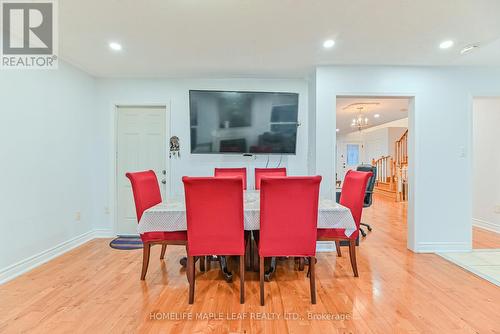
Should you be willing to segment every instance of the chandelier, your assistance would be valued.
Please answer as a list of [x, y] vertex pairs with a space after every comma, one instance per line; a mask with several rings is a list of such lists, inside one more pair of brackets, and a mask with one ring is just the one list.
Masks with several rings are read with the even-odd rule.
[[362, 107], [358, 107], [359, 112], [357, 117], [352, 119], [351, 126], [351, 127], [356, 128], [360, 131], [368, 126], [368, 119], [365, 115], [364, 117], [362, 112], [364, 108]]

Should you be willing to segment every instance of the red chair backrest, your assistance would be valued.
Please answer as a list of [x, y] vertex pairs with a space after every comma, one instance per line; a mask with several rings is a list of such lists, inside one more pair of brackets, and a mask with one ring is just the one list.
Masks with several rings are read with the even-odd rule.
[[366, 186], [368, 181], [373, 174], [372, 172], [363, 172], [350, 170], [346, 173], [341, 192], [339, 203], [344, 206], [350, 209], [357, 228], [356, 232], [351, 235], [351, 238], [356, 238], [358, 233], [361, 220], [363, 206], [366, 190]]
[[286, 168], [255, 168], [255, 189], [260, 189], [261, 183], [261, 179], [264, 177], [286, 177], [287, 175]]
[[157, 204], [161, 203], [162, 199], [160, 190], [157, 178], [155, 172], [151, 170], [147, 171], [130, 173], [126, 173], [126, 177], [130, 180], [132, 187], [137, 217], [138, 223], [141, 218], [144, 211], [149, 208]]
[[317, 224], [319, 189], [322, 176], [313, 176], [311, 177], [277, 177], [265, 178], [261, 179], [260, 202], [260, 231], [259, 252], [260, 256], [314, 256], [316, 252]]
[[246, 190], [247, 188], [247, 172], [246, 168], [215, 168], [214, 175], [216, 177], [241, 177], [243, 182], [243, 189]]
[[243, 255], [245, 251], [244, 236], [244, 224], [243, 201], [242, 183], [241, 179], [237, 178], [193, 177], [183, 177], [186, 202], [187, 234], [187, 251], [189, 256], [200, 256], [212, 254], [225, 255]]

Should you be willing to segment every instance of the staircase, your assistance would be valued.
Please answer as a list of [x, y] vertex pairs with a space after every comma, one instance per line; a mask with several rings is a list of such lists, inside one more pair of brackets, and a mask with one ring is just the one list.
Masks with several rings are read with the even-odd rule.
[[372, 161], [372, 165], [377, 167], [377, 176], [375, 185], [374, 189], [374, 193], [396, 200], [397, 196], [396, 189], [394, 165], [394, 159], [390, 156], [384, 156]]
[[408, 170], [408, 150], [407, 146], [408, 140], [408, 130], [406, 130], [400, 138], [395, 143], [395, 159], [391, 156], [383, 156], [372, 161], [372, 165], [377, 167], [377, 177], [374, 189], [374, 193], [387, 197], [396, 201], [407, 201], [408, 197], [407, 168]]

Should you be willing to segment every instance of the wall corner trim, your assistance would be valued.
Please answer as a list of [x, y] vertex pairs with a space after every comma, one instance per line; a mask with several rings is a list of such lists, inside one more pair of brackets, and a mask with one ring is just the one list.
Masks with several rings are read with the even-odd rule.
[[469, 242], [418, 242], [415, 251], [417, 253], [436, 253], [441, 252], [439, 253], [450, 252], [466, 252], [472, 250], [472, 244]]

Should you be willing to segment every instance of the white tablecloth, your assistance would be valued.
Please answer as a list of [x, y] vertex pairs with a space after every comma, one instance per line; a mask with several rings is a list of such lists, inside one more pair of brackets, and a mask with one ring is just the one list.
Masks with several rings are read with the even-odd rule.
[[[181, 198], [167, 201], [167, 203], [163, 202], [144, 211], [137, 229], [140, 234], [148, 232], [156, 232], [163, 231], [167, 232], [174, 231], [183, 231], [187, 230], [185, 211], [185, 203]], [[348, 238], [356, 229], [356, 226], [350, 210], [332, 200], [326, 199], [320, 199], [319, 203], [318, 222], [318, 228], [332, 228], [345, 229], [345, 233]], [[259, 230], [260, 224], [260, 195], [258, 191], [246, 191], [244, 205], [244, 230]]]

